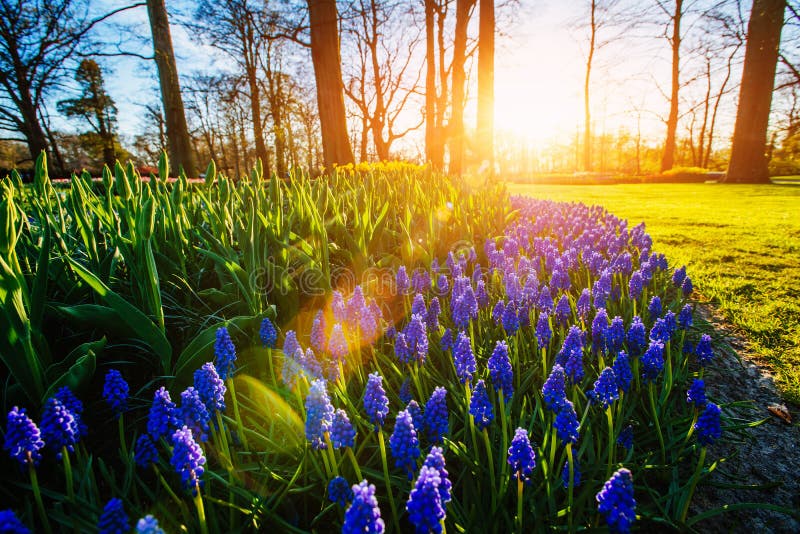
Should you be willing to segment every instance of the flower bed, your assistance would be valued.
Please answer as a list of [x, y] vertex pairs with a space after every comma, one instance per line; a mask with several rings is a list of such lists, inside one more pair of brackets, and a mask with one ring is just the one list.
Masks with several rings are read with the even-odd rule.
[[[143, 409], [130, 407], [125, 379], [115, 371], [107, 374], [103, 397], [118, 418], [118, 457], [95, 462], [80, 440], [86, 432], [82, 403], [67, 389], [60, 389], [46, 405], [39, 429], [22, 408], [11, 410], [5, 436], [6, 449], [24, 470], [16, 483], [30, 486], [37, 506], [24, 512], [26, 524], [92, 530], [92, 514], [77, 512], [82, 503], [108, 503], [98, 522], [101, 532], [122, 532], [131, 527], [128, 516], [142, 517], [136, 527], [144, 532], [158, 521], [168, 532], [181, 528], [218, 531], [267, 529], [359, 532], [458, 529], [501, 532], [558, 526], [574, 529], [602, 525], [623, 533], [635, 524], [680, 527], [692, 524], [686, 513], [695, 485], [708, 469], [704, 450], [721, 436], [720, 410], [705, 394], [702, 369], [714, 359], [709, 337], [692, 337], [691, 281], [684, 269], [668, 270], [666, 258], [653, 252], [643, 224], [633, 228], [600, 208], [514, 198], [514, 214], [503, 235], [433, 260], [400, 267], [390, 292], [370, 281], [355, 287], [346, 297], [336, 290], [309, 321], [294, 321], [294, 329], [279, 333], [270, 318], [262, 321], [260, 348], [240, 347], [249, 354], [244, 367], [237, 366], [237, 351], [225, 327], [216, 330], [215, 361], [198, 368], [176, 406], [166, 388], [141, 392], [154, 401]], [[63, 486], [40, 488], [36, 476], [41, 459], [63, 472]]]

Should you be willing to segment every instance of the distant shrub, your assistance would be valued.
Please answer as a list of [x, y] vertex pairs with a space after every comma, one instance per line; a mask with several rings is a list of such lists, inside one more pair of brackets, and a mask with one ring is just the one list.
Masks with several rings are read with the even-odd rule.
[[768, 168], [770, 176], [781, 176], [800, 175], [800, 161], [785, 160], [779, 159], [773, 159], [769, 164]]

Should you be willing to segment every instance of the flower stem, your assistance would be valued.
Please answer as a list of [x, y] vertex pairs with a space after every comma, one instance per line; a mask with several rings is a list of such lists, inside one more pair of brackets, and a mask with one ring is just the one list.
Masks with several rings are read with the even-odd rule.
[[346, 453], [350, 460], [355, 472], [358, 481], [364, 480], [363, 479], [359, 465], [356, 459], [352, 447], [346, 447]]
[[52, 529], [44, 507], [38, 482], [37, 473], [32, 461], [29, 459], [28, 463], [29, 467], [29, 472], [33, 491], [40, 518], [43, 524], [45, 532], [48, 534], [52, 534]]
[[202, 534], [208, 534], [208, 528], [206, 522], [205, 512], [202, 497], [199, 488], [199, 483], [195, 486], [196, 494], [194, 498], [195, 505], [197, 509], [198, 517]]
[[517, 513], [516, 518], [517, 528], [517, 532], [521, 534], [523, 530], [523, 504], [522, 506], [523, 498], [523, 482], [519, 472], [516, 473], [517, 479]]
[[608, 434], [609, 438], [608, 443], [608, 461], [607, 468], [606, 479], [610, 478], [614, 461], [614, 452], [615, 448], [614, 433], [613, 419], [610, 405], [605, 411], [606, 411], [607, 420], [608, 424]]
[[656, 408], [655, 398], [654, 391], [654, 383], [650, 381], [649, 386], [649, 398], [652, 412], [653, 420], [659, 441], [661, 450], [661, 456], [662, 464], [666, 462], [665, 453], [665, 446], [658, 415]]
[[399, 525], [399, 520], [394, 499], [391, 482], [389, 475], [384, 437], [383, 436], [383, 432], [380, 427], [377, 432], [385, 481], [388, 496], [392, 515], [392, 518], [396, 532], [401, 532]]
[[75, 497], [73, 483], [73, 475], [69, 453], [66, 446], [62, 446], [62, 452], [61, 450], [63, 464], [65, 473], [66, 485], [68, 500], [73, 504], [75, 504]]
[[234, 414], [241, 440], [244, 450], [249, 452], [247, 440], [240, 415], [233, 378], [229, 376], [227, 380], [228, 388], [231, 394], [231, 397], [234, 410]]
[[707, 448], [702, 446], [696, 469], [690, 481], [689, 490], [685, 496], [685, 500], [683, 506], [680, 517], [681, 522], [685, 522], [685, 521], [693, 494], [703, 470]]
[[496, 512], [496, 492], [493, 490], [495, 486], [495, 470], [494, 465], [495, 459], [493, 455], [487, 429], [484, 427], [482, 432], [483, 436], [483, 439], [486, 451], [490, 474], [491, 484], [492, 513]]
[[572, 448], [572, 443], [567, 443], [566, 449], [569, 465], [568, 497], [568, 521], [569, 531], [573, 533], [573, 503], [574, 481], [574, 462]]

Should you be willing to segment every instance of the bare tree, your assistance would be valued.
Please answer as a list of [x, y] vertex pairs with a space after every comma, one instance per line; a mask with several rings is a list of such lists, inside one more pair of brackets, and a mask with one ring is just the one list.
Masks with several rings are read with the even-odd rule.
[[[422, 126], [422, 120], [399, 128], [398, 123], [411, 99], [420, 89], [420, 70], [415, 68], [416, 49], [421, 37], [417, 32], [408, 30], [408, 18], [412, 14], [403, 8], [406, 3], [397, 1], [383, 2], [376, 0], [356, 0], [348, 14], [355, 22], [347, 29], [355, 42], [356, 52], [355, 71], [350, 73], [348, 82], [344, 85], [346, 94], [356, 105], [363, 125], [369, 128], [378, 158], [383, 161], [389, 159], [392, 143]], [[366, 137], [362, 136], [361, 148], [362, 160], [365, 152], [364, 141]]]
[[466, 93], [465, 81], [466, 82], [467, 32], [472, 10], [475, 5], [476, 0], [456, 0], [456, 10], [455, 33], [453, 43], [451, 115], [448, 127], [448, 135], [450, 142], [450, 158], [449, 171], [460, 177], [463, 167], [465, 131], [464, 124], [464, 112]]
[[663, 0], [657, 0], [656, 3], [659, 8], [668, 17], [670, 30], [664, 32], [671, 49], [671, 74], [670, 107], [668, 119], [666, 124], [667, 128], [666, 137], [661, 164], [661, 172], [667, 171], [673, 167], [675, 159], [676, 140], [679, 112], [680, 66], [680, 55], [682, 38], [681, 31], [681, 24], [684, 13], [684, 0], [675, 0], [671, 10]]
[[77, 56], [81, 48], [91, 46], [88, 35], [94, 27], [120, 12], [143, 5], [139, 3], [122, 7], [93, 18], [88, 15], [88, 2], [68, 0], [18, 0], [0, 2], [0, 90], [0, 130], [17, 133], [9, 139], [24, 141], [27, 145], [32, 159], [36, 158], [39, 152], [48, 150], [48, 137], [44, 123], [47, 115], [45, 104], [50, 93], [71, 71], [74, 66], [71, 60]]
[[786, 6], [786, 0], [754, 0], [747, 32], [747, 41], [740, 93], [732, 146], [731, 159], [726, 178], [728, 182], [768, 183], [769, 176], [765, 151], [770, 110], [782, 28]]

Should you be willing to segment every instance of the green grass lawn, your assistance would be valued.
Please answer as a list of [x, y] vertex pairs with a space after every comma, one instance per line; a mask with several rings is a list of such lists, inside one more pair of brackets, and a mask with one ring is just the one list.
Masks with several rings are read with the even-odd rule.
[[631, 226], [643, 221], [654, 240], [654, 249], [667, 254], [672, 266], [679, 266], [685, 263], [699, 293], [722, 311], [728, 320], [744, 330], [753, 350], [775, 371], [779, 387], [787, 400], [800, 403], [800, 187], [775, 185], [762, 186], [709, 184], [655, 184], [647, 185], [574, 186], [542, 185], [508, 185], [511, 193], [562, 201], [576, 201], [602, 205], [617, 216], [628, 219]]

